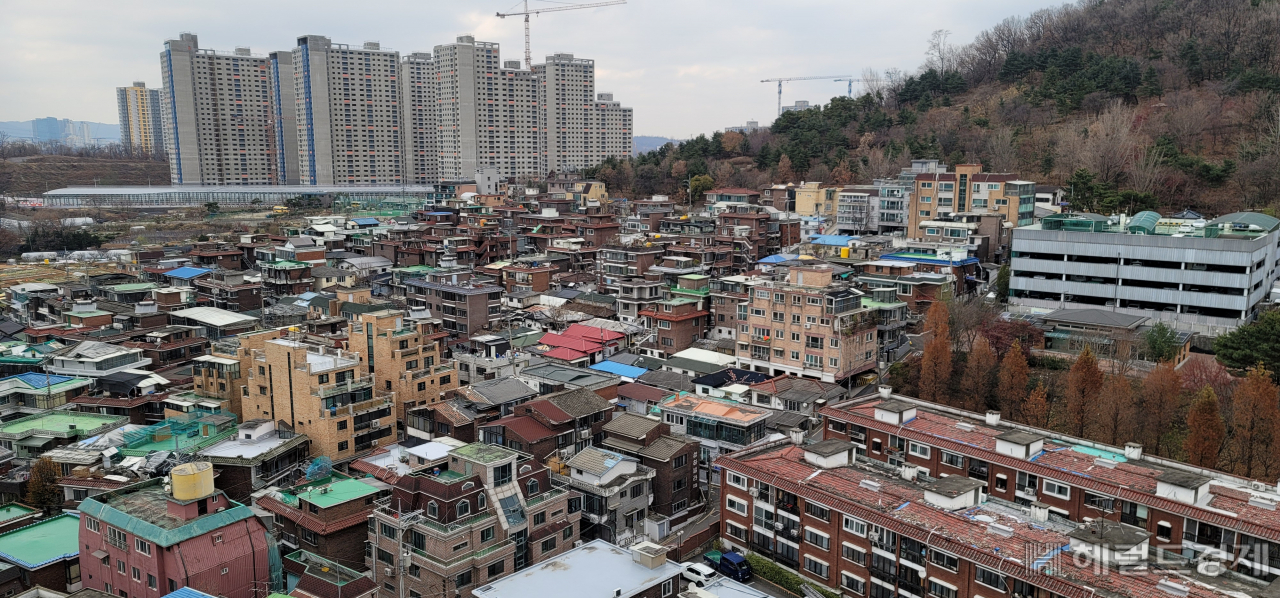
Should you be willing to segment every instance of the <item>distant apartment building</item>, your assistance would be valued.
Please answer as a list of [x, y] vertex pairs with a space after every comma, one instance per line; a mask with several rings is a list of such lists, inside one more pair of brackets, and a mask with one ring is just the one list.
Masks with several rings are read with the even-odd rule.
[[271, 115], [275, 146], [274, 158], [278, 184], [285, 185], [299, 185], [299, 138], [293, 53], [289, 51], [273, 51], [268, 56], [269, 89], [271, 100]]
[[119, 112], [120, 140], [126, 151], [133, 154], [164, 157], [164, 140], [160, 89], [148, 89], [143, 81], [136, 81], [130, 86], [117, 88], [117, 100]]
[[170, 168], [170, 180], [173, 185], [256, 185], [279, 184], [275, 162], [275, 137], [271, 107], [267, 58], [251, 54], [249, 48], [237, 48], [232, 54], [200, 48], [196, 34], [184, 33], [176, 39], [167, 40], [160, 56], [163, 90], [161, 100], [165, 141]]
[[574, 172], [597, 164], [610, 156], [629, 156], [632, 150], [632, 132], [631, 109], [622, 107], [613, 101], [612, 94], [602, 94], [597, 98], [595, 91], [595, 64], [593, 60], [580, 58], [568, 53], [557, 53], [546, 57], [545, 64], [533, 65], [533, 72], [539, 83], [536, 87], [539, 121], [543, 128], [540, 172]]
[[324, 36], [309, 35], [298, 38], [293, 57], [300, 182], [311, 185], [396, 185], [403, 181], [403, 127], [401, 105], [400, 57], [398, 52], [382, 50], [377, 42], [366, 42], [359, 48], [334, 43]]
[[1055, 214], [1034, 225], [1013, 229], [1010, 300], [1017, 311], [1102, 308], [1131, 316], [1146, 316], [1182, 331], [1217, 336], [1255, 319], [1276, 278], [1276, 246], [1280, 220], [1260, 213], [1245, 212], [1229, 214], [1200, 225], [1161, 224], [1159, 213], [1142, 211], [1131, 218], [1083, 213]]
[[876, 326], [861, 303], [861, 293], [846, 283], [833, 281], [831, 265], [821, 264], [813, 266], [793, 266], [787, 269], [786, 278], [775, 281], [761, 281], [750, 285], [750, 301], [739, 305], [737, 355], [743, 368], [776, 375], [787, 374], [829, 382], [840, 382], [875, 367], [877, 359]]
[[439, 91], [433, 54], [424, 52], [414, 52], [402, 57], [400, 68], [405, 152], [404, 159], [406, 183], [417, 185], [433, 184], [439, 180], [440, 151], [437, 96]]

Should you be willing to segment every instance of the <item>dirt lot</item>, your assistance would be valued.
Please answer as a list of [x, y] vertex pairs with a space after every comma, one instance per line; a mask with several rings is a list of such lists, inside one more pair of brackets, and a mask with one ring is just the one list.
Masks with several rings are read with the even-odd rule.
[[169, 168], [166, 162], [135, 160], [117, 160], [49, 155], [14, 158], [0, 162], [0, 195], [10, 195], [20, 197], [38, 197], [47, 190], [74, 185], [169, 185]]

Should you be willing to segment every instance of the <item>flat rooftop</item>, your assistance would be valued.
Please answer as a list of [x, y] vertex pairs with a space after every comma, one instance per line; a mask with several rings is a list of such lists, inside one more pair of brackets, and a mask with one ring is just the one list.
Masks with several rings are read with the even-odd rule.
[[50, 563], [64, 559], [77, 557], [79, 553], [79, 515], [64, 514], [37, 523], [0, 534], [0, 558], [32, 571]]
[[350, 501], [377, 494], [379, 489], [360, 480], [350, 478], [333, 481], [327, 484], [315, 485], [295, 494], [299, 499], [315, 505], [320, 508], [327, 508]]
[[[633, 596], [664, 580], [680, 575], [682, 568], [671, 560], [653, 570], [633, 561], [631, 552], [601, 540], [593, 540], [558, 557], [539, 563], [517, 575], [510, 575], [492, 583], [475, 588], [472, 594], [477, 598], [521, 598], [563, 596], [568, 595], [565, 588], [571, 588], [573, 596], [612, 596], [623, 598]], [[621, 588], [621, 594], [614, 593]]]
[[91, 431], [102, 426], [111, 424], [124, 423], [128, 419], [122, 416], [108, 416], [68, 411], [52, 411], [30, 416], [10, 421], [0, 425], [0, 434], [21, 434], [36, 431], [47, 431], [57, 433], [68, 433], [74, 431], [78, 433]]
[[664, 401], [659, 407], [663, 410], [671, 409], [683, 412], [691, 413], [698, 416], [711, 417], [743, 425], [751, 425], [762, 421], [770, 415], [768, 410], [744, 406], [740, 403], [731, 400], [700, 396], [685, 391], [675, 397]]
[[252, 440], [246, 440], [235, 438], [230, 438], [199, 451], [200, 455], [210, 457], [252, 459], [265, 454], [288, 443], [291, 439], [280, 438], [275, 432], [270, 432]]

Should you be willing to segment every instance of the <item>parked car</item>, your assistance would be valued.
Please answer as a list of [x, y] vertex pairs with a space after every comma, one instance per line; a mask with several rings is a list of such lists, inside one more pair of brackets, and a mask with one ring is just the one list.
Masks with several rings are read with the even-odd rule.
[[682, 575], [683, 579], [693, 583], [700, 588], [713, 581], [720, 574], [715, 570], [706, 564], [685, 562], [680, 565], [684, 568]]

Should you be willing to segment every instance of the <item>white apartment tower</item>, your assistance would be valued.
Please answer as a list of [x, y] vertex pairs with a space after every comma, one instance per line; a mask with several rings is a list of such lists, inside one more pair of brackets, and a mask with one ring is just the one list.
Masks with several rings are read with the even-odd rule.
[[430, 53], [415, 52], [403, 57], [401, 64], [401, 86], [403, 98], [401, 103], [404, 111], [405, 141], [404, 162], [406, 170], [404, 183], [416, 185], [434, 184], [440, 180], [439, 173], [440, 150], [438, 140], [438, 117], [436, 72], [433, 57]]
[[381, 50], [377, 42], [367, 42], [358, 48], [334, 43], [324, 36], [301, 36], [292, 54], [298, 139], [300, 184], [319, 185], [385, 185], [402, 183], [404, 172], [399, 52]]
[[120, 140], [126, 151], [132, 154], [143, 154], [153, 156], [164, 156], [163, 128], [161, 110], [161, 89], [146, 89], [145, 82], [137, 81], [130, 86], [117, 88], [120, 130]]
[[172, 183], [178, 185], [257, 185], [280, 183], [274, 175], [274, 145], [266, 57], [251, 55], [249, 48], [237, 48], [232, 54], [199, 48], [196, 34], [182, 33], [178, 39], [165, 41], [165, 50], [160, 54], [163, 82], [161, 101], [165, 146], [168, 151]]
[[500, 100], [499, 90], [500, 70], [499, 47], [497, 43], [478, 42], [471, 36], [459, 36], [455, 43], [436, 46], [434, 52], [437, 81], [437, 117], [439, 153], [439, 178], [445, 181], [467, 180], [493, 153], [492, 139], [496, 134], [493, 111]]
[[534, 76], [538, 81], [538, 102], [541, 123], [544, 131], [540, 155], [542, 172], [571, 172], [595, 165], [606, 157], [613, 155], [626, 156], [631, 152], [631, 109], [623, 107], [612, 99], [612, 94], [595, 95], [594, 60], [577, 58], [567, 53], [557, 53], [547, 57], [545, 64], [533, 65]]
[[295, 92], [294, 82], [293, 55], [291, 51], [275, 51], [268, 54], [269, 76], [269, 85], [275, 146], [275, 170], [281, 184], [290, 185], [300, 185], [299, 172], [300, 159], [298, 151], [299, 133], [297, 127]]

